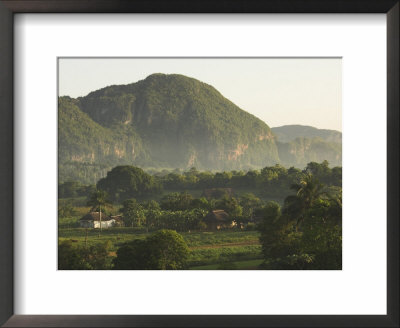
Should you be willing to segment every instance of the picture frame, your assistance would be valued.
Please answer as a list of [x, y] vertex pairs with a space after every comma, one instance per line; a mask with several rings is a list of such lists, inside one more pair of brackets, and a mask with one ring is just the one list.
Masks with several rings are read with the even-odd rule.
[[[0, 5], [0, 105], [1, 110], [0, 131], [0, 145], [2, 152], [0, 159], [0, 206], [3, 215], [0, 221], [0, 323], [6, 327], [155, 327], [163, 326], [192, 327], [206, 326], [211, 327], [231, 326], [236, 327], [305, 327], [399, 327], [399, 288], [398, 284], [399, 244], [399, 208], [398, 204], [399, 190], [399, 19], [400, 4], [398, 0], [350, 0], [346, 1], [334, 0], [312, 0], [308, 1], [296, 0], [251, 1], [239, 0], [217, 2], [208, 0], [199, 2], [179, 0], [168, 1], [152, 0], [145, 1], [101, 0], [85, 1], [47, 0], [37, 1], [1, 0]], [[14, 205], [14, 173], [13, 66], [13, 16], [18, 13], [250, 13], [386, 13], [387, 19], [387, 315], [263, 315], [239, 316], [215, 315], [211, 316], [163, 315], [120, 315], [116, 316], [100, 315], [14, 315], [13, 225]]]

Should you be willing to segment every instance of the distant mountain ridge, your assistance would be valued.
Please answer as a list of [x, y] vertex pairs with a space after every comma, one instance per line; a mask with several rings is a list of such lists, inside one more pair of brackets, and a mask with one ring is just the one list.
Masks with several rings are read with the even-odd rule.
[[298, 167], [310, 162], [321, 162], [326, 159], [331, 165], [337, 166], [341, 166], [342, 158], [342, 133], [336, 130], [318, 129], [314, 127], [301, 125], [285, 125], [285, 126], [270, 128], [276, 138], [276, 142], [281, 163], [286, 166], [294, 165]]
[[[222, 170], [254, 169], [281, 163], [289, 166], [293, 165], [302, 167], [306, 165], [308, 141], [299, 146], [288, 145], [284, 146], [275, 132], [264, 122], [253, 115], [243, 110], [221, 95], [214, 87], [192, 78], [176, 74], [167, 75], [157, 73], [135, 83], [124, 85], [113, 85], [90, 93], [86, 96], [77, 98], [59, 97], [59, 181], [75, 180], [87, 183], [94, 183], [113, 167], [119, 165], [133, 165], [145, 168], [185, 169], [195, 167], [200, 170]], [[318, 158], [328, 159], [322, 152]], [[322, 140], [316, 149], [325, 149], [321, 145]], [[293, 153], [286, 154], [286, 148]], [[334, 150], [328, 147], [329, 153]]]
[[324, 129], [319, 129], [311, 126], [299, 125], [285, 125], [283, 126], [270, 128], [279, 142], [289, 142], [293, 141], [297, 138], [301, 137], [308, 138], [315, 138], [317, 137], [329, 142], [342, 143], [342, 133], [338, 131], [334, 130]]

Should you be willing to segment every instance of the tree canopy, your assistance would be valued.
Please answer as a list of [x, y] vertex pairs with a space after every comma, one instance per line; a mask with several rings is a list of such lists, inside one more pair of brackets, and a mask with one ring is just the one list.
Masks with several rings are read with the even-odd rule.
[[144, 239], [138, 239], [126, 244], [118, 249], [117, 256], [114, 261], [114, 269], [119, 270], [175, 270], [184, 269], [186, 266], [186, 262], [189, 252], [187, 245], [182, 236], [173, 230], [161, 230]]
[[323, 191], [325, 186], [318, 181], [312, 174], [307, 172], [300, 179], [298, 183], [293, 185], [293, 189], [296, 193], [287, 197], [282, 210], [278, 203], [268, 203], [264, 210], [262, 221], [257, 227], [261, 234], [260, 239], [265, 260], [264, 267], [271, 269], [341, 269], [342, 261], [342, 213], [341, 192], [331, 195]]
[[97, 188], [107, 192], [113, 200], [120, 202], [127, 199], [140, 197], [146, 195], [155, 194], [160, 192], [161, 188], [160, 184], [158, 184], [152, 176], [146, 173], [140, 168], [132, 166], [117, 166], [107, 173], [106, 177], [98, 181]]

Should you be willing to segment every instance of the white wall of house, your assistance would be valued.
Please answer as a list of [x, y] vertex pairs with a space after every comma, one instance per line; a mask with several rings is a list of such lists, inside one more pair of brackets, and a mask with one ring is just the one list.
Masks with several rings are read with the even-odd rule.
[[[100, 228], [100, 221], [80, 221], [80, 226], [86, 228]], [[114, 226], [115, 222], [115, 220], [113, 219], [111, 220], [105, 221], [101, 221], [101, 227], [104, 228], [108, 228]]]
[[[108, 228], [113, 226], [115, 222], [115, 221], [113, 218], [112, 220], [106, 221], [101, 221], [101, 227], [104, 228]], [[100, 228], [100, 221], [94, 221], [94, 228]]]

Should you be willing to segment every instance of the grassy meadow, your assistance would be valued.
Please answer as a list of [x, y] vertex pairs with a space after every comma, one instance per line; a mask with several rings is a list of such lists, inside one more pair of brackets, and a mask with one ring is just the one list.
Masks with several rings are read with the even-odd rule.
[[[227, 231], [199, 232], [183, 232], [181, 233], [190, 250], [188, 261], [188, 269], [195, 270], [245, 269], [257, 269], [257, 267], [262, 261], [261, 247], [259, 243], [259, 233], [254, 231], [225, 230]], [[146, 229], [133, 227], [114, 227], [102, 230], [101, 235], [98, 229], [91, 229], [79, 228], [79, 217], [67, 218], [59, 219], [59, 228], [58, 232], [59, 242], [68, 240], [73, 242], [77, 246], [94, 246], [110, 241], [109, 256], [114, 258], [119, 247], [128, 242], [138, 239], [144, 239], [153, 232], [146, 232]]]

